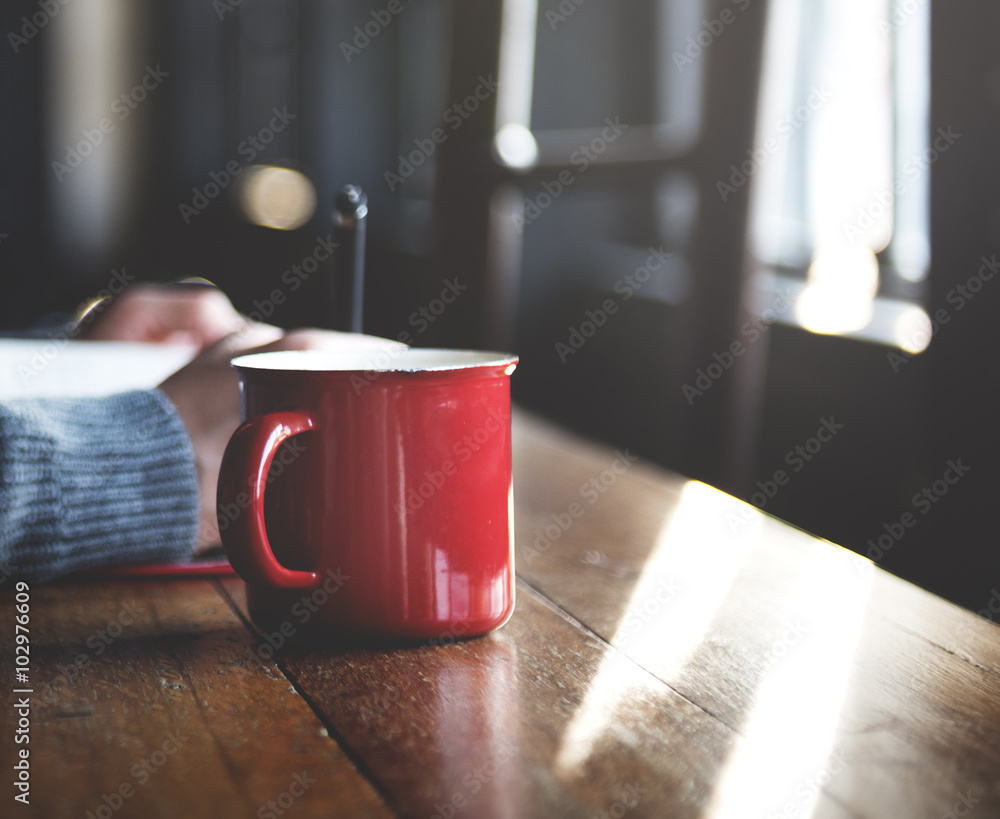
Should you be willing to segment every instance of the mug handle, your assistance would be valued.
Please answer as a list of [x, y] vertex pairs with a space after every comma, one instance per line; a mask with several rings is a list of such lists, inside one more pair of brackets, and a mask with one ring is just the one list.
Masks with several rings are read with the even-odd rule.
[[315, 428], [312, 418], [303, 412], [287, 411], [270, 413], [251, 418], [240, 426], [229, 441], [222, 460], [216, 501], [220, 507], [228, 509], [235, 505], [238, 510], [220, 531], [222, 543], [232, 566], [243, 580], [250, 584], [288, 589], [314, 588], [318, 580], [316, 572], [287, 569], [276, 560], [267, 538], [264, 517], [264, 495], [269, 468], [279, 445], [287, 438]]

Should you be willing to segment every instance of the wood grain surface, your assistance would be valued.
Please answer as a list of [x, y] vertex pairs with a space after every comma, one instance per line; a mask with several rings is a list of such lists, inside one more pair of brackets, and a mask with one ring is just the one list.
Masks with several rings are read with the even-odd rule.
[[[273, 665], [257, 658], [258, 643], [211, 581], [114, 581], [64, 583], [31, 589], [32, 706], [30, 739], [31, 803], [27, 809], [13, 801], [13, 788], [4, 786], [1, 816], [84, 817], [89, 810], [94, 816], [143, 817], [265, 817], [269, 800], [287, 801], [290, 787], [304, 794], [294, 802], [294, 816], [326, 817], [334, 804], [345, 816], [392, 816], [303, 699]], [[10, 773], [16, 756], [13, 721], [5, 724], [0, 745], [0, 767]], [[12, 626], [2, 631], [3, 680], [11, 680]], [[12, 624], [12, 594], [3, 593], [3, 624]]]
[[[814, 783], [825, 782], [825, 793], [858, 816], [944, 817], [955, 805], [1000, 813], [1000, 628], [876, 568], [868, 560], [797, 530], [707, 486], [638, 463], [610, 480], [608, 452], [526, 419], [516, 439], [519, 575], [579, 622], [741, 735], [740, 750], [732, 755], [709, 815], [731, 799], [740, 805], [731, 816], [804, 815]], [[544, 536], [554, 520], [575, 501], [585, 508], [571, 528], [547, 545]], [[584, 490], [603, 474], [602, 491], [595, 499]], [[568, 476], [564, 481], [545, 480], [543, 470]]]
[[[246, 617], [245, 587], [240, 580], [71, 580], [31, 588], [31, 805], [16, 804], [12, 784], [2, 787], [2, 816], [77, 817], [417, 817], [447, 819], [542, 817], [759, 817], [763, 819], [1000, 816], [1000, 627], [876, 569], [869, 561], [786, 525], [713, 489], [639, 462], [631, 454], [593, 445], [521, 413], [515, 415], [515, 506], [518, 570], [517, 609], [507, 626], [481, 639], [404, 647], [339, 647], [284, 639], [279, 648]], [[5, 684], [14, 679], [14, 599], [9, 578], [0, 585], [0, 673]], [[0, 763], [10, 772], [17, 760], [15, 694], [11, 693], [0, 731]]]

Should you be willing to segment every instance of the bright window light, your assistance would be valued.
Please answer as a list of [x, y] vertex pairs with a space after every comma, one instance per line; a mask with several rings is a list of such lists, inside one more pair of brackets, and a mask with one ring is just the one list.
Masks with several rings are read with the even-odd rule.
[[852, 336], [917, 352], [926, 347], [911, 340], [926, 320], [919, 283], [926, 278], [929, 265], [929, 215], [930, 167], [937, 157], [929, 148], [929, 4], [882, 0], [771, 0], [756, 143], [773, 146], [754, 177], [752, 239], [756, 258], [762, 262], [762, 283], [772, 279], [787, 291], [802, 288], [791, 320], [812, 332]]

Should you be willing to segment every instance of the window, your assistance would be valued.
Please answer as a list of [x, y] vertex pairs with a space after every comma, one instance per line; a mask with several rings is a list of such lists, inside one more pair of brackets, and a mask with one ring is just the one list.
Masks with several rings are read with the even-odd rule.
[[919, 353], [930, 341], [930, 324], [924, 306], [929, 258], [929, 168], [954, 139], [945, 129], [929, 140], [929, 0], [771, 0], [756, 148], [745, 167], [733, 167], [733, 185], [749, 172], [757, 175], [752, 238], [756, 256], [762, 263], [757, 296], [766, 302], [785, 292], [794, 306], [781, 319], [815, 332], [854, 336]]

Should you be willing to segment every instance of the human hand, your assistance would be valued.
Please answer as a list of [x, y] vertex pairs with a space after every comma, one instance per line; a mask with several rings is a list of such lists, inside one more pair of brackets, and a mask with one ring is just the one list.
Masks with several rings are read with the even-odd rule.
[[194, 284], [161, 285], [137, 283], [132, 284], [106, 304], [97, 306], [83, 321], [83, 327], [78, 338], [91, 341], [128, 341], [192, 345], [200, 350], [243, 327], [247, 320], [238, 313], [224, 294], [216, 288]]
[[200, 488], [200, 524], [196, 555], [220, 543], [216, 505], [216, 492], [222, 457], [229, 441], [240, 422], [239, 381], [229, 364], [232, 358], [243, 353], [288, 350], [400, 349], [407, 345], [373, 336], [317, 330], [298, 330], [286, 332], [269, 325], [247, 322], [240, 331], [223, 338], [161, 384], [160, 388], [174, 404], [189, 433], [193, 447]]

